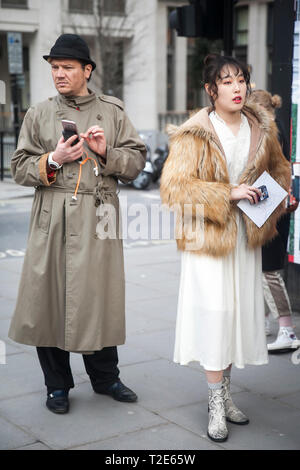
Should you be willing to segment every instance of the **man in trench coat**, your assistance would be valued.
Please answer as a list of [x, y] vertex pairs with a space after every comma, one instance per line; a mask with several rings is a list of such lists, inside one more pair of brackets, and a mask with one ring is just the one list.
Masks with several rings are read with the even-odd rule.
[[[124, 111], [122, 102], [114, 97], [102, 95], [98, 96], [87, 88], [87, 82], [96, 65], [90, 58], [88, 46], [81, 37], [71, 34], [64, 34], [59, 37], [48, 55], [43, 57], [51, 64], [53, 81], [59, 95], [29, 108], [22, 125], [17, 149], [12, 158], [12, 172], [17, 184], [36, 187], [31, 216], [29, 236], [15, 311], [8, 336], [16, 342], [36, 346], [47, 389], [47, 408], [56, 413], [66, 413], [69, 409], [68, 393], [74, 384], [69, 362], [69, 352], [82, 352], [85, 366], [95, 392], [107, 394], [120, 401], [135, 402], [137, 395], [119, 380], [117, 345], [125, 343], [125, 301], [123, 251], [122, 240], [119, 231], [119, 201], [116, 193], [118, 179], [125, 182], [135, 179], [145, 164], [145, 147]], [[101, 221], [98, 210], [104, 202], [114, 208], [116, 235], [104, 238], [98, 228]], [[74, 144], [75, 135], [64, 142], [61, 119], [76, 121], [79, 136], [78, 143]]]

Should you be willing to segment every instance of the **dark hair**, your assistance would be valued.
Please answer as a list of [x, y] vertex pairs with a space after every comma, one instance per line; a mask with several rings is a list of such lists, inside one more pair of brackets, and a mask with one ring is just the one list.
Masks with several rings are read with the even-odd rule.
[[[82, 67], [83, 70], [85, 70], [85, 66], [91, 63], [89, 62], [87, 62], [81, 59], [77, 59], [80, 63]], [[86, 80], [89, 82], [91, 78], [93, 70], [92, 70], [88, 79]]]
[[221, 72], [224, 66], [230, 66], [236, 69], [236, 74], [237, 76], [240, 70], [243, 74], [246, 83], [247, 89], [247, 95], [251, 94], [250, 77], [250, 73], [247, 65], [241, 62], [233, 57], [229, 56], [222, 56], [218, 54], [210, 54], [205, 57], [204, 62], [204, 66], [203, 79], [204, 83], [209, 85], [209, 91], [213, 92], [213, 96], [209, 95], [212, 105], [214, 105], [215, 100], [218, 95], [218, 91], [217, 82], [221, 77]]

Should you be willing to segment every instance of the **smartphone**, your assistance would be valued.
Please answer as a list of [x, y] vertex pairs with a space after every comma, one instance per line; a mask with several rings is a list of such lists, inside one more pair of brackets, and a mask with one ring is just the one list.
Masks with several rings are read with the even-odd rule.
[[[62, 133], [65, 141], [68, 140], [71, 136], [75, 135], [79, 135], [76, 124], [74, 121], [68, 120], [64, 120], [60, 121], [62, 122], [63, 129]], [[78, 137], [71, 145], [72, 146], [76, 145], [79, 141]], [[82, 161], [82, 157], [80, 157], [75, 161], [79, 162]]]
[[[63, 129], [62, 133], [65, 141], [69, 139], [71, 136], [75, 135], [79, 135], [76, 124], [74, 121], [68, 120], [64, 120], [60, 121], [62, 122]], [[79, 139], [75, 139], [75, 141], [70, 145], [72, 146], [78, 143], [79, 141]]]
[[263, 186], [259, 186], [258, 189], [260, 189], [262, 193], [262, 195], [260, 197], [260, 201], [262, 201], [268, 198], [269, 196], [267, 188], [265, 185], [261, 185]]

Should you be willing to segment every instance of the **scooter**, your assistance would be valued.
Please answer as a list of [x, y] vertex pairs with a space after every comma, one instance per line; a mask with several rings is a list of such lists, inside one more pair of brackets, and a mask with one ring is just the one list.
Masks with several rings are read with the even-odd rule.
[[168, 156], [169, 151], [168, 144], [164, 144], [166, 145], [161, 145], [157, 147], [154, 153], [152, 158], [154, 170], [152, 179], [155, 182], [160, 178], [164, 164]]
[[150, 146], [147, 144], [147, 140], [152, 136], [150, 135], [148, 136], [143, 134], [139, 134], [145, 143], [146, 149], [147, 149], [146, 162], [144, 169], [140, 173], [135, 180], [132, 181], [131, 184], [134, 188], [139, 189], [145, 189], [149, 186], [151, 182], [157, 182], [160, 177], [162, 172], [163, 166], [168, 156], [169, 149], [167, 144], [158, 146], [152, 155]]
[[[145, 189], [148, 187], [152, 180], [154, 171], [153, 165], [151, 159], [151, 150], [150, 146], [146, 143], [145, 144], [147, 152], [146, 157], [146, 163], [144, 168], [139, 174], [136, 179], [132, 181], [131, 184], [135, 189]], [[144, 141], [148, 138], [142, 134], [140, 134], [140, 136]]]

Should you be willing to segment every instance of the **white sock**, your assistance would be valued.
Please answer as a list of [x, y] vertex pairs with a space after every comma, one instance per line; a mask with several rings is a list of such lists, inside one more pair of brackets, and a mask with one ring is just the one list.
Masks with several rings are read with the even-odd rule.
[[206, 382], [208, 383], [208, 387], [210, 390], [214, 390], [221, 389], [222, 387], [222, 382], [212, 383]]

